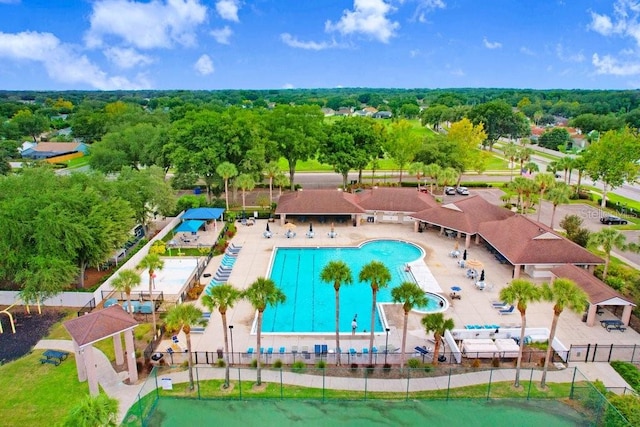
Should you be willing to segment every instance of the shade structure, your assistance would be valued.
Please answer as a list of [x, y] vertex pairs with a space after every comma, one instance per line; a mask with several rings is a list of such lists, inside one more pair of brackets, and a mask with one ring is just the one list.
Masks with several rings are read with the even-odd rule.
[[466, 261], [467, 259], [467, 250], [465, 249], [463, 253], [463, 255], [462, 259]]
[[292, 223], [286, 223], [285, 225], [284, 223], [284, 228], [291, 231], [295, 229], [296, 227], [296, 225]]
[[200, 227], [206, 222], [202, 220], [186, 220], [181, 223], [175, 230], [175, 232], [189, 232], [193, 233], [197, 232], [200, 228]]
[[268, 221], [266, 227], [266, 232], [270, 232], [270, 229]]
[[481, 274], [479, 280], [480, 282], [484, 282], [485, 278], [485, 272], [484, 268], [481, 272]]
[[453, 286], [452, 285], [451, 290], [455, 292], [460, 292], [462, 290], [461, 287], [457, 286]]
[[468, 267], [474, 269], [481, 269], [483, 268], [483, 264], [481, 261], [474, 259], [473, 259], [466, 261], [467, 268]]

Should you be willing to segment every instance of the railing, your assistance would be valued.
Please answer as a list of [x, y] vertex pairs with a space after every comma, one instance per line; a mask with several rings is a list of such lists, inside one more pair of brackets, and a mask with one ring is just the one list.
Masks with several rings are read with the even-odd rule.
[[609, 362], [616, 360], [634, 363], [640, 362], [640, 345], [625, 345], [609, 344], [605, 345], [597, 344], [575, 345], [571, 345], [568, 353], [569, 361], [576, 362]]
[[91, 312], [96, 306], [95, 298], [91, 298], [91, 300], [87, 302], [84, 306], [77, 311], [77, 316], [79, 317], [83, 315]]

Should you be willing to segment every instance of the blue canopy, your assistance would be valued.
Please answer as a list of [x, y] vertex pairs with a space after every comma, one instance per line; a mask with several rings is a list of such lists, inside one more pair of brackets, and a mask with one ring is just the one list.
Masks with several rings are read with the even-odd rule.
[[189, 232], [193, 233], [197, 232], [200, 228], [205, 222], [206, 221], [200, 220], [189, 220], [182, 222], [175, 230], [175, 232]]
[[182, 217], [183, 220], [215, 220], [220, 219], [225, 209], [221, 208], [193, 208], [186, 211]]

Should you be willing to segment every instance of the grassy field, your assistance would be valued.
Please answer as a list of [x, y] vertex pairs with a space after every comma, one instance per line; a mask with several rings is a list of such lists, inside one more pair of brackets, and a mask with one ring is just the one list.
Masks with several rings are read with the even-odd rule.
[[0, 414], [3, 414], [1, 424], [7, 427], [16, 426], [39, 426], [52, 425], [63, 419], [71, 408], [82, 398], [88, 394], [88, 386], [86, 382], [82, 383], [78, 382], [75, 361], [72, 354], [58, 366], [50, 364], [42, 364], [38, 361], [42, 355], [43, 350], [36, 350], [31, 354], [0, 367], [0, 390], [3, 390], [3, 397], [0, 401]]

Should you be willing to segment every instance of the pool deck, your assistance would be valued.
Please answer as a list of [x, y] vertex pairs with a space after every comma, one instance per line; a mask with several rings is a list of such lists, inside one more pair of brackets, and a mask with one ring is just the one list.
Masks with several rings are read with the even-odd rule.
[[[366, 223], [356, 228], [349, 224], [335, 224], [336, 238], [329, 238], [330, 224], [313, 223], [315, 238], [307, 238], [308, 223], [298, 224], [296, 238], [286, 238], [284, 228], [277, 223], [269, 223], [273, 238], [263, 238], [267, 220], [260, 220], [253, 226], [238, 225], [238, 232], [231, 242], [237, 246], [242, 246], [228, 281], [239, 289], [246, 289], [256, 278], [267, 274], [274, 247], [355, 246], [371, 239], [400, 239], [420, 245], [425, 251], [425, 263], [442, 290], [442, 294], [451, 305], [444, 315], [453, 319], [456, 327], [461, 328], [468, 324], [497, 324], [504, 327], [521, 325], [518, 310], [509, 315], [500, 315], [490, 302], [499, 300], [499, 292], [511, 281], [512, 267], [498, 263], [483, 246], [472, 243], [468, 250], [467, 259], [477, 259], [484, 264], [486, 283], [490, 284], [486, 290], [476, 290], [475, 281], [466, 278], [466, 269], [459, 268], [457, 259], [449, 256], [457, 240], [462, 253], [465, 241], [448, 238], [431, 229], [422, 233], [413, 232], [413, 224]], [[572, 344], [638, 344], [640, 337], [634, 330], [608, 332], [597, 323], [591, 328], [581, 321], [582, 315], [566, 309], [561, 315], [556, 335], [567, 348]], [[249, 333], [254, 319], [254, 311], [248, 302], [242, 301], [227, 312], [228, 325], [234, 325], [233, 333], [234, 353], [244, 352], [250, 347], [256, 348], [256, 336]], [[312, 350], [315, 344], [327, 344], [330, 350], [335, 346], [335, 335], [330, 333], [325, 335], [263, 335], [262, 347], [274, 347], [274, 352], [284, 345], [288, 353], [292, 346], [307, 346]], [[203, 334], [192, 334], [193, 351], [213, 351], [224, 346], [221, 331], [221, 319], [219, 313], [214, 312]], [[551, 303], [543, 302], [529, 305], [527, 312], [527, 326], [550, 328], [553, 312]], [[420, 322], [422, 315], [412, 312], [409, 317], [407, 344], [407, 352], [417, 346], [428, 345], [428, 338]], [[399, 307], [384, 309], [390, 327], [389, 344], [398, 348], [401, 344], [403, 315]], [[360, 349], [368, 346], [368, 333], [354, 334], [341, 334], [341, 347]], [[214, 274], [222, 257], [215, 257], [203, 273]], [[461, 299], [451, 300], [448, 295], [452, 286], [462, 287]], [[375, 339], [375, 344], [379, 349], [385, 345], [386, 333], [377, 333]], [[363, 292], [371, 293], [368, 284], [355, 282], [352, 286], [361, 286]], [[606, 311], [598, 320], [616, 318], [613, 314]], [[417, 277], [419, 282], [432, 279]], [[202, 283], [207, 284], [209, 280], [203, 278]], [[414, 270], [416, 276], [422, 273]]]

